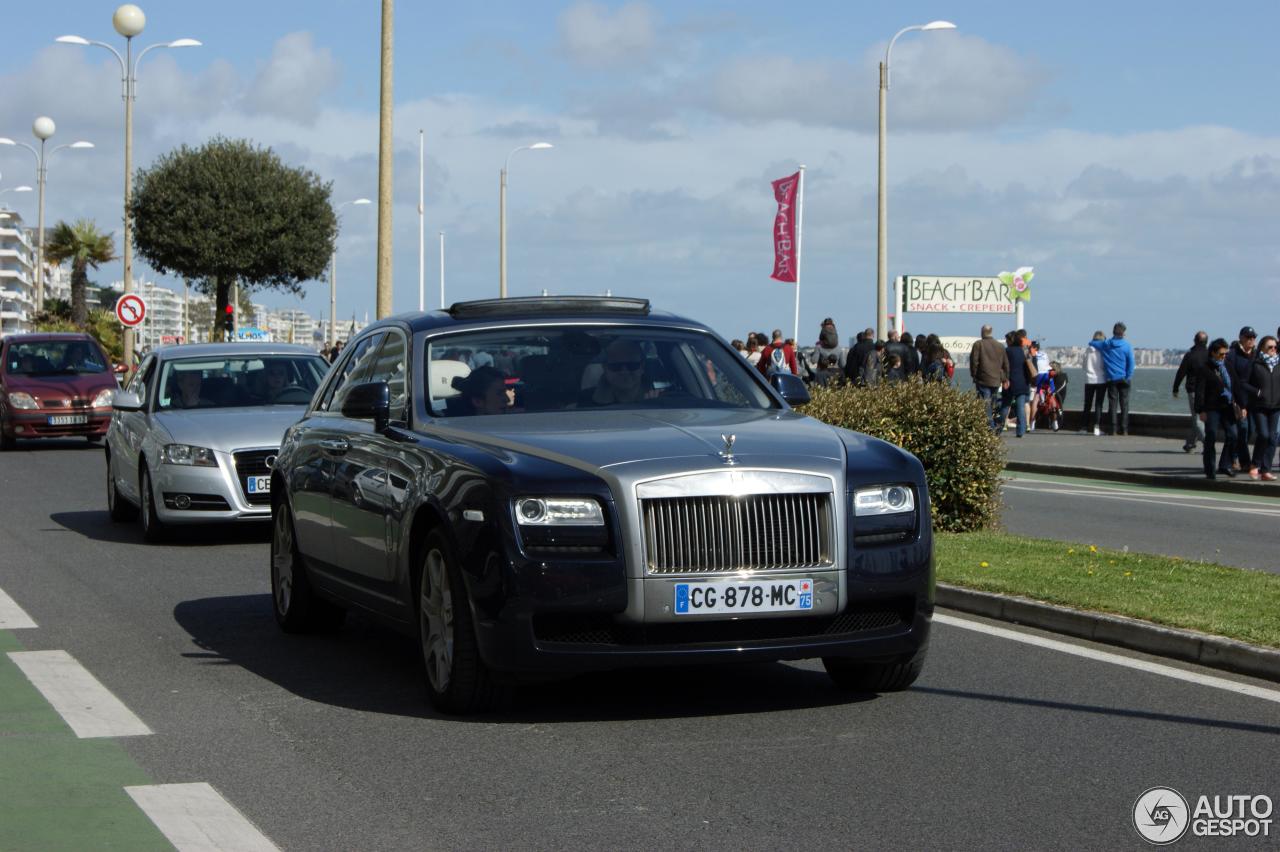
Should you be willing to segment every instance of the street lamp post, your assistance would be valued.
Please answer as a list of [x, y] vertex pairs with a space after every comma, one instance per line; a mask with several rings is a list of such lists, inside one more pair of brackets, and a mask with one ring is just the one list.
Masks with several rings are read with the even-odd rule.
[[[331, 256], [330, 279], [330, 315], [328, 341], [328, 345], [331, 349], [336, 342], [336, 265], [337, 233], [335, 232], [334, 244]], [[339, 216], [341, 209], [349, 205], [368, 205], [372, 203], [369, 198], [359, 198], [341, 203], [335, 209], [335, 219]]]
[[[887, 197], [886, 174], [886, 105], [890, 71], [890, 54], [897, 39], [907, 32], [953, 29], [957, 26], [950, 22], [938, 20], [924, 25], [914, 25], [903, 28], [891, 40], [886, 50], [885, 59], [880, 66], [879, 101], [878, 209], [877, 290], [877, 318], [876, 331], [877, 339], [886, 340], [888, 322], [887, 299]], [[902, 312], [900, 306], [896, 312]]]
[[[30, 151], [37, 161], [38, 214], [36, 288], [36, 311], [43, 309], [45, 231], [44, 222], [44, 193], [46, 181], [48, 157], [60, 150], [68, 148], [76, 149], [93, 148], [93, 143], [82, 140], [58, 146], [46, 152], [46, 142], [56, 131], [55, 121], [46, 116], [40, 116], [35, 119], [32, 126], [33, 135], [41, 141], [39, 150], [29, 144], [16, 141], [6, 137], [0, 137], [0, 145], [20, 146]], [[19, 187], [16, 191], [30, 190], [30, 187]]]
[[[117, 59], [120, 65], [122, 82], [122, 98], [124, 102], [125, 150], [123, 245], [122, 251], [124, 286], [125, 294], [133, 291], [132, 262], [131, 221], [129, 213], [132, 191], [132, 163], [133, 103], [136, 97], [137, 70], [144, 55], [152, 49], [202, 46], [200, 41], [188, 38], [153, 44], [143, 49], [134, 61], [132, 50], [132, 39], [143, 31], [147, 20], [143, 11], [135, 4], [123, 4], [115, 10], [112, 20], [114, 30], [126, 39], [126, 50], [124, 56], [108, 43], [86, 39], [76, 35], [61, 36], [56, 39], [58, 43], [97, 46], [109, 50]], [[134, 331], [127, 327], [124, 331], [124, 361], [131, 370], [133, 365]]]
[[508, 293], [507, 284], [506, 234], [506, 201], [507, 179], [510, 159], [516, 153], [523, 150], [538, 150], [549, 149], [553, 147], [551, 143], [539, 142], [531, 145], [518, 147], [508, 154], [500, 174], [500, 298], [506, 298]]

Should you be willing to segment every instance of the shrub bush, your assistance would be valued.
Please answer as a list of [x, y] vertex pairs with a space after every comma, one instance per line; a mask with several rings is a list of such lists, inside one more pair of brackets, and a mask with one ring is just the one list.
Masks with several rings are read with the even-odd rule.
[[920, 459], [925, 470], [932, 504], [932, 516], [934, 529], [958, 532], [993, 527], [999, 515], [999, 476], [1004, 464], [1003, 442], [989, 428], [981, 400], [973, 393], [935, 382], [908, 381], [867, 387], [832, 386], [811, 388], [812, 401], [802, 409], [803, 413], [830, 424], [874, 436], [900, 446]]
[[86, 332], [97, 340], [111, 359], [116, 362], [123, 360], [123, 339], [119, 322], [112, 311], [100, 310], [89, 310], [86, 324], [84, 328], [78, 326], [69, 319], [51, 311], [35, 316], [35, 330], [45, 332]]

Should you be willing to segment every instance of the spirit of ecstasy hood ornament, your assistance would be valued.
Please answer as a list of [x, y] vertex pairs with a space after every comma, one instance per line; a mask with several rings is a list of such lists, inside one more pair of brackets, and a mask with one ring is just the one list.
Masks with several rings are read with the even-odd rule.
[[733, 449], [736, 439], [736, 435], [728, 434], [722, 434], [722, 439], [724, 442], [724, 449], [719, 454], [725, 463], [731, 465], [737, 463], [733, 453]]

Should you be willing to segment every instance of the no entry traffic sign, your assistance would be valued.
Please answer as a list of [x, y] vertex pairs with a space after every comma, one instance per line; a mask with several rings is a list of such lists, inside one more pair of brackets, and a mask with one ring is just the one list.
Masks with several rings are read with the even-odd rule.
[[120, 322], [127, 327], [134, 327], [140, 325], [146, 317], [146, 303], [140, 296], [131, 293], [123, 296], [116, 302], [115, 313]]

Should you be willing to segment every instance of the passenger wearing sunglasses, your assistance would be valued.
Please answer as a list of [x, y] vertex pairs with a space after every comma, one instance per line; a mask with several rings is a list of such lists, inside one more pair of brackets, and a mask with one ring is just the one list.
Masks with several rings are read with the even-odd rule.
[[594, 389], [584, 392], [581, 404], [591, 406], [633, 403], [656, 397], [659, 393], [651, 385], [644, 372], [644, 354], [639, 344], [631, 340], [616, 339], [605, 350], [604, 370]]
[[1276, 478], [1272, 471], [1277, 445], [1277, 427], [1280, 422], [1280, 355], [1277, 351], [1277, 337], [1265, 336], [1258, 346], [1258, 354], [1252, 365], [1252, 385], [1258, 390], [1250, 413], [1255, 439], [1250, 477], [1273, 482]]

